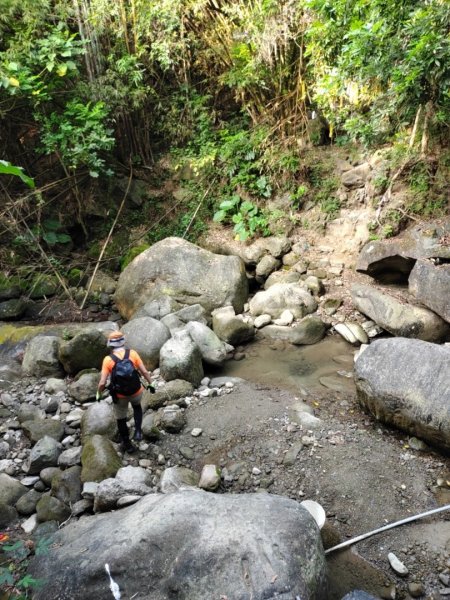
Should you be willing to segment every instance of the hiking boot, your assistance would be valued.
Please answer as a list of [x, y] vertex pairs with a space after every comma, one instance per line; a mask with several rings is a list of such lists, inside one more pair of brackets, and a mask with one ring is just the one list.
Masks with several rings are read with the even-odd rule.
[[138, 441], [142, 441], [143, 437], [142, 431], [140, 430], [135, 430], [133, 437], [133, 440]]
[[124, 452], [131, 454], [136, 452], [137, 450], [137, 448], [132, 444], [130, 440], [126, 441], [125, 440], [122, 444], [122, 448]]

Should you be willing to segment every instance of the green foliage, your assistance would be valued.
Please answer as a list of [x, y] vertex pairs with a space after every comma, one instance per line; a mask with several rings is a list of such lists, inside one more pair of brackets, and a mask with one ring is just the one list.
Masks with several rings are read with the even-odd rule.
[[[26, 572], [28, 565], [28, 561], [33, 549], [36, 555], [41, 555], [47, 553], [50, 542], [49, 538], [44, 537], [40, 539], [35, 548], [34, 545], [20, 539], [12, 543], [2, 543], [0, 553], [0, 587], [9, 595], [6, 597], [16, 600], [24, 600], [31, 597], [33, 592], [43, 585], [44, 581], [34, 578]], [[7, 539], [7, 535], [2, 537]]]
[[242, 200], [240, 196], [236, 194], [230, 198], [225, 200], [220, 203], [219, 209], [214, 215], [213, 219], [215, 222], [234, 223], [233, 229], [238, 239], [242, 241], [252, 237], [256, 234], [266, 235], [270, 234], [268, 218], [264, 211], [259, 209], [255, 204], [247, 200]]
[[59, 23], [56, 27], [52, 28], [42, 37], [31, 41], [30, 47], [12, 48], [8, 51], [0, 53], [0, 88], [4, 88], [11, 96], [20, 96], [29, 99], [34, 107], [38, 107], [41, 102], [51, 100], [54, 93], [65, 85], [65, 79], [75, 76], [78, 72], [77, 60], [84, 54], [84, 46], [82, 42], [76, 39], [76, 34], [71, 34], [65, 24]]
[[121, 258], [120, 266], [121, 270], [124, 270], [126, 266], [132, 262], [137, 256], [149, 248], [151, 246], [148, 244], [140, 244], [129, 249], [125, 255]]
[[448, 36], [448, 24], [450, 20], [450, 4], [439, 0], [431, 0], [425, 3], [409, 0], [399, 3], [394, 0], [374, 0], [369, 3], [359, 0], [307, 0], [315, 18], [308, 32], [307, 54], [310, 60], [311, 74], [315, 74], [315, 98], [331, 123], [337, 128], [341, 128], [368, 144], [381, 141], [413, 122], [419, 106], [430, 104], [435, 123], [443, 123], [450, 116], [450, 97], [447, 92], [450, 81], [448, 66], [450, 58], [450, 40]]
[[113, 174], [110, 170], [106, 168], [102, 152], [111, 150], [115, 142], [111, 129], [108, 129], [105, 123], [108, 116], [108, 109], [102, 102], [90, 103], [84, 103], [79, 100], [72, 100], [66, 106], [62, 114], [53, 113], [48, 117], [42, 117], [42, 140], [46, 154], [57, 152], [68, 168], [74, 170], [82, 166], [88, 166], [91, 177], [98, 177], [100, 173]]
[[308, 189], [306, 185], [302, 184], [300, 184], [297, 188], [295, 192], [291, 194], [291, 200], [292, 206], [297, 209], [298, 209], [302, 206], [305, 199], [308, 193]]
[[327, 214], [331, 218], [335, 218], [338, 214], [341, 207], [341, 203], [337, 198], [332, 196], [321, 200], [320, 203], [321, 210]]
[[37, 240], [45, 242], [49, 246], [54, 246], [57, 244], [68, 244], [72, 242], [70, 235], [61, 231], [60, 231], [62, 227], [58, 220], [51, 219], [47, 219], [32, 227], [29, 232], [16, 236], [13, 242], [17, 246], [32, 244]]
[[269, 198], [272, 193], [272, 187], [268, 177], [264, 174], [262, 146], [267, 138], [267, 133], [265, 128], [254, 129], [251, 133], [245, 128], [230, 129], [224, 128], [219, 131], [219, 141], [218, 158], [219, 166], [223, 166], [224, 171], [228, 178], [228, 188], [233, 191], [239, 189], [258, 196]]
[[81, 283], [82, 277], [83, 279], [84, 274], [82, 270], [78, 268], [71, 268], [67, 274], [67, 278], [70, 286], [78, 287]]
[[411, 169], [408, 175], [408, 182], [410, 187], [412, 191], [418, 194], [423, 194], [429, 191], [431, 180], [430, 182], [431, 176], [427, 165], [424, 161], [420, 161], [415, 164]]
[[18, 177], [27, 185], [32, 188], [34, 188], [35, 184], [33, 179], [25, 174], [22, 167], [18, 167], [10, 164], [8, 161], [0, 160], [0, 174], [12, 175]]

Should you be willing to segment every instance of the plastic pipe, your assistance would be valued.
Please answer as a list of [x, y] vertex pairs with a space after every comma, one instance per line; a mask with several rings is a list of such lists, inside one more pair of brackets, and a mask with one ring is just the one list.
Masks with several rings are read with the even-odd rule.
[[407, 523], [412, 522], [417, 520], [443, 511], [450, 510], [450, 504], [449, 504], [423, 513], [400, 520], [356, 537], [339, 544], [326, 550], [324, 555], [326, 555], [354, 544], [374, 535]]

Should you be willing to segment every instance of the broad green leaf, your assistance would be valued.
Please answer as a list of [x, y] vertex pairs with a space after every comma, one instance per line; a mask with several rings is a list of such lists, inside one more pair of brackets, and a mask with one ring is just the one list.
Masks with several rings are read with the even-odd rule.
[[226, 216], [226, 214], [223, 210], [219, 210], [214, 214], [213, 219], [214, 222], [222, 222]]
[[58, 237], [56, 233], [52, 231], [48, 231], [43, 233], [42, 237], [47, 244], [52, 245], [56, 244], [58, 241]]
[[68, 68], [66, 63], [63, 63], [59, 65], [57, 69], [57, 74], [61, 77], [65, 76], [67, 72], [67, 68]]
[[57, 236], [58, 243], [70, 243], [72, 240], [71, 236], [67, 234], [63, 233], [58, 233]]
[[10, 164], [10, 163], [6, 161], [0, 160], [0, 174], [12, 175], [18, 177], [27, 185], [32, 188], [36, 187], [35, 186], [34, 180], [28, 176], [24, 173], [21, 167], [14, 166]]
[[49, 231], [57, 231], [61, 226], [59, 221], [55, 219], [46, 219], [42, 224], [44, 229], [45, 229]]
[[236, 203], [232, 200], [225, 200], [220, 203], [220, 209], [225, 210], [232, 208], [234, 208], [234, 207]]

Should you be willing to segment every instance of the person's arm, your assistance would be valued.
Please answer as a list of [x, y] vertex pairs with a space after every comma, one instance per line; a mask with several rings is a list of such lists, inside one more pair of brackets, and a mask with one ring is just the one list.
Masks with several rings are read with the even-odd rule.
[[139, 372], [145, 379], [151, 386], [152, 384], [151, 376], [137, 352], [133, 351], [135, 360], [135, 366]]
[[110, 373], [110, 371], [108, 367], [108, 357], [106, 357], [103, 361], [102, 365], [101, 376], [98, 385], [98, 392], [101, 394], [104, 390], [105, 389], [107, 380]]
[[139, 365], [138, 363], [138, 369], [139, 373], [143, 376], [150, 385], [152, 384], [151, 376], [150, 374], [143, 363], [141, 361]]

